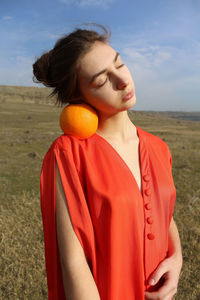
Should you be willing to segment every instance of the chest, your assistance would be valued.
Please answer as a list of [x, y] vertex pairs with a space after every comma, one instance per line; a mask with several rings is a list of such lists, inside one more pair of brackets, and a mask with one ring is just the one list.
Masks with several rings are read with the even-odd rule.
[[141, 173], [140, 166], [139, 147], [139, 139], [136, 140], [126, 145], [122, 145], [112, 141], [111, 143], [109, 140], [109, 142], [127, 166], [135, 179], [135, 180], [141, 192]]

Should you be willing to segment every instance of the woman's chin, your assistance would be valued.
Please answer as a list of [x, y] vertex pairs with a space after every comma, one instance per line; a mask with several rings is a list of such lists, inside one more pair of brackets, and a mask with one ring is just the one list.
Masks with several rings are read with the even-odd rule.
[[134, 97], [130, 99], [130, 100], [126, 102], [128, 108], [126, 109], [129, 109], [135, 105], [136, 103], [136, 98], [134, 95]]

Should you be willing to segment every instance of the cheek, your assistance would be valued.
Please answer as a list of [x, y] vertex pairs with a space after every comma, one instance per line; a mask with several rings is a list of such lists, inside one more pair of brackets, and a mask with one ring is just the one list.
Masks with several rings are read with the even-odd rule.
[[85, 90], [83, 93], [83, 95], [86, 101], [89, 101], [87, 102], [91, 104], [93, 103], [104, 102], [106, 98], [106, 94], [107, 94], [105, 90], [104, 91], [92, 90]]
[[110, 87], [108, 82], [106, 83], [105, 84], [105, 85], [100, 88], [92, 88], [87, 90], [85, 95], [89, 98], [92, 99], [98, 99], [96, 100], [100, 99], [102, 100], [107, 98], [107, 96], [111, 91], [111, 87]]
[[114, 98], [113, 93], [110, 87], [105, 87], [107, 88], [101, 89], [101, 91], [90, 92], [88, 95], [87, 101], [92, 105], [98, 110], [106, 112], [108, 112], [110, 111], [110, 107], [112, 107], [112, 106], [115, 101], [114, 102], [115, 96]]

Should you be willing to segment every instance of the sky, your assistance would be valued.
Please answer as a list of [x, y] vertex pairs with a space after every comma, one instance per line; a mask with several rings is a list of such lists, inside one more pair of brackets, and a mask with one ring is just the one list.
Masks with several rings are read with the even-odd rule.
[[[101, 24], [110, 28], [112, 35], [110, 41], [113, 48], [118, 51], [131, 72], [136, 87], [136, 103], [132, 109], [137, 110], [172, 111], [200, 111], [200, 0], [194, 0], [33, 0], [0, 0], [0, 85], [33, 86], [42, 86], [32, 82], [32, 65], [36, 58], [53, 47], [59, 37], [69, 33], [77, 28], [89, 28], [82, 25], [83, 23], [92, 22]], [[97, 27], [91, 28], [99, 31]]]

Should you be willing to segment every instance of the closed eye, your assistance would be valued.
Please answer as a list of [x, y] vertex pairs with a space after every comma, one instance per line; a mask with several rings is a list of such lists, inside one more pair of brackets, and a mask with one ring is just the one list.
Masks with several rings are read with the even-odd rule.
[[126, 64], [121, 64], [121, 65], [116, 68], [120, 68]]
[[[98, 88], [103, 86], [107, 81], [107, 78], [102, 84], [97, 86]], [[126, 64], [121, 64], [120, 66], [116, 67], [118, 69], [124, 66]]]
[[103, 83], [103, 84], [97, 86], [98, 88], [103, 86], [107, 81], [107, 78]]

